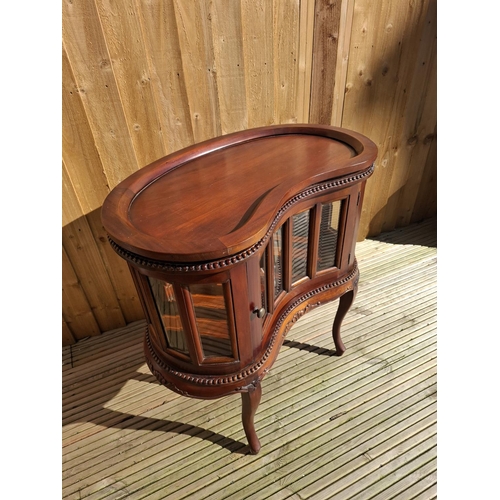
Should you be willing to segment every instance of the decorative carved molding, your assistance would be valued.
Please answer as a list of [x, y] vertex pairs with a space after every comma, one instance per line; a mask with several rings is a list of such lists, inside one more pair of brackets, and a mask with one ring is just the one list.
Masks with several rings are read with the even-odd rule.
[[357, 174], [317, 184], [306, 189], [294, 196], [281, 207], [263, 238], [249, 248], [230, 257], [200, 264], [193, 264], [191, 265], [171, 263], [148, 258], [135, 254], [124, 249], [120, 246], [108, 236], [109, 241], [115, 252], [123, 258], [134, 263], [139, 266], [165, 272], [197, 272], [221, 269], [245, 260], [259, 250], [269, 239], [286, 212], [295, 204], [307, 198], [329, 190], [334, 188], [343, 187], [370, 176], [374, 170], [373, 163], [368, 169]]
[[[149, 328], [146, 326], [146, 344], [150, 356], [161, 369], [174, 377], [182, 379], [190, 383], [204, 386], [233, 384], [254, 374], [263, 366], [273, 351], [281, 329], [285, 325], [282, 335], [281, 340], [283, 340], [296, 321], [310, 310], [320, 305], [320, 301], [308, 304], [302, 309], [296, 312], [291, 318], [287, 320], [288, 317], [294, 309], [301, 304], [321, 293], [359, 279], [359, 273], [356, 258], [353, 269], [349, 275], [337, 281], [322, 286], [306, 293], [290, 304], [280, 316], [271, 335], [269, 344], [261, 359], [244, 370], [236, 374], [227, 376], [206, 376], [186, 373], [178, 371], [168, 366], [164, 361], [160, 359], [153, 347], [149, 334]], [[178, 392], [178, 390], [151, 366], [150, 361], [148, 361], [148, 365], [155, 376], [162, 384]], [[234, 389], [237, 391], [243, 391], [248, 390], [248, 385]], [[264, 371], [256, 381], [260, 381], [267, 371]], [[347, 290], [351, 289], [350, 285]]]
[[269, 369], [265, 369], [258, 377], [249, 384], [245, 386], [239, 387], [235, 389], [235, 392], [253, 392], [257, 387], [264, 377], [269, 371]]
[[184, 396], [190, 397], [193, 396], [186, 392], [181, 390], [172, 383], [166, 380], [163, 376], [153, 365], [149, 359], [146, 359], [147, 364], [151, 372], [160, 383], [164, 386]]
[[321, 301], [317, 301], [319, 302], [307, 304], [305, 308], [300, 310], [296, 312], [292, 318], [287, 322], [283, 332], [283, 341], [294, 324], [304, 315], [312, 309], [321, 305]]

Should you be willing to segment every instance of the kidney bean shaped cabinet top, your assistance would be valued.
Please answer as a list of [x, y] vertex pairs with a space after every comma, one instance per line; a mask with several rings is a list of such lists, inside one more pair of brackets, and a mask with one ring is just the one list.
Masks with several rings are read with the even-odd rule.
[[292, 124], [251, 129], [206, 141], [160, 159], [141, 169], [117, 185], [107, 197], [102, 208], [102, 220], [114, 250], [128, 262], [148, 323], [144, 343], [145, 355], [150, 370], [163, 385], [186, 396], [201, 398], [214, 398], [241, 392], [243, 425], [252, 453], [258, 453], [260, 446], [253, 419], [261, 397], [261, 381], [276, 359], [287, 332], [304, 313], [321, 304], [340, 298], [339, 307], [333, 322], [333, 339], [337, 355], [345, 351], [340, 335], [341, 322], [354, 300], [359, 274], [355, 256], [356, 236], [366, 180], [373, 172], [377, 149], [373, 142], [358, 133], [332, 126]]

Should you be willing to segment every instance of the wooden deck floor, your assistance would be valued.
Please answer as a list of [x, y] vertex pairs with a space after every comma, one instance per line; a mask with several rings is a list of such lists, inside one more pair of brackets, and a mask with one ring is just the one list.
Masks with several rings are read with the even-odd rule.
[[263, 448], [257, 456], [249, 455], [240, 419], [241, 397], [234, 396], [208, 402], [182, 397], [157, 384], [142, 358], [143, 321], [63, 349], [63, 499], [199, 499], [378, 499], [431, 499], [436, 497], [436, 224], [430, 220], [359, 243], [356, 251], [361, 274], [357, 298], [343, 325], [343, 337], [347, 350], [342, 358], [332, 356], [331, 324], [338, 303], [323, 306], [303, 316], [291, 330], [275, 364], [263, 382], [263, 396], [254, 422]]

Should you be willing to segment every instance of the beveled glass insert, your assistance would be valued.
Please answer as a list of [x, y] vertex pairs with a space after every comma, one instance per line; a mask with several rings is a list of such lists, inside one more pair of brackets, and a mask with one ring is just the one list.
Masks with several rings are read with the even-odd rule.
[[321, 213], [319, 237], [317, 267], [317, 271], [322, 271], [336, 266], [336, 258], [341, 207], [342, 202], [339, 200], [321, 205]]
[[278, 228], [273, 235], [273, 253], [274, 275], [274, 297], [277, 298], [284, 288], [283, 285], [283, 227]]
[[198, 333], [199, 333], [204, 356], [208, 358], [213, 357], [229, 357], [234, 358], [231, 342], [226, 300], [224, 294], [224, 286], [220, 283], [212, 283], [208, 284], [194, 284], [189, 286], [195, 315]]
[[265, 251], [261, 257], [260, 262], [260, 268], [259, 270], [260, 278], [261, 306], [268, 312], [267, 297], [267, 263], [268, 247]]
[[301, 279], [307, 276], [307, 263], [308, 247], [309, 225], [309, 218], [310, 220], [309, 210], [293, 215], [292, 220], [292, 284]]
[[148, 277], [149, 282], [157, 309], [160, 317], [164, 332], [169, 348], [173, 349], [185, 354], [189, 354], [186, 338], [178, 311], [178, 307], [174, 292], [173, 285], [165, 281], [150, 277]]

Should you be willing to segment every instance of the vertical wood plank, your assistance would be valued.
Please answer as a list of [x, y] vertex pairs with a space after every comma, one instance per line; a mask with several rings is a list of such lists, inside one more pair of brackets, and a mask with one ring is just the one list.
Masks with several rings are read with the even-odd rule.
[[101, 221], [101, 210], [100, 208], [89, 213], [85, 216], [95, 242], [96, 247], [99, 251], [113, 290], [125, 320], [128, 323], [139, 320], [144, 318], [144, 313], [131, 275], [125, 260], [118, 256], [109, 243], [106, 232]]
[[274, 124], [274, 81], [273, 66], [274, 62], [273, 51], [273, 10], [272, 1], [266, 0], [241, 0], [242, 36], [245, 71], [245, 80], [246, 102], [249, 128]]
[[63, 0], [63, 42], [78, 86], [76, 90], [81, 97], [110, 188], [111, 188], [139, 168], [125, 117], [110, 58], [101, 27], [96, 7], [93, 0], [84, 0], [76, 2], [72, 0]]
[[146, 1], [136, 0], [136, 7], [141, 16], [142, 32], [149, 62], [152, 86], [158, 105], [158, 114], [163, 132], [163, 140], [168, 153], [176, 151], [190, 145], [194, 142], [187, 91], [186, 91], [184, 71], [182, 64], [182, 57], [174, 8], [173, 0]]
[[301, 123], [309, 123], [311, 93], [311, 76], [313, 60], [313, 44], [315, 24], [315, 0], [301, 0], [300, 5], [299, 39], [298, 76], [297, 105], [297, 120]]
[[101, 331], [113, 330], [116, 325], [124, 326], [125, 322], [113, 288], [87, 220], [82, 212], [65, 166], [63, 165], [63, 198], [65, 202], [65, 208], [63, 220], [62, 242], [72, 265], [88, 300]]
[[91, 336], [99, 335], [101, 332], [87, 299], [69, 259], [69, 258], [63, 246], [62, 253], [62, 310], [63, 318], [72, 334], [76, 340]]
[[158, 115], [157, 107], [152, 89], [151, 79], [140, 20], [135, 8], [135, 0], [129, 0], [116, 3], [111, 0], [95, 0], [103, 32], [120, 96], [124, 114], [133, 144], [139, 167], [144, 166], [165, 155], [167, 150], [163, 143], [163, 137]]
[[[106, 234], [100, 220], [100, 209], [105, 197], [109, 191], [105, 174], [99, 157], [79, 94], [75, 92], [76, 84], [66, 55], [63, 50], [63, 121], [63, 159], [74, 190], [77, 195], [82, 214], [86, 214], [86, 218], [99, 251], [126, 321], [130, 322], [142, 319], [143, 315], [134, 286], [125, 262], [117, 256], [108, 243]], [[69, 210], [64, 199], [63, 210]], [[68, 214], [69, 221], [72, 215]]]
[[191, 2], [186, 2], [179, 0], [174, 0], [175, 13], [178, 30], [179, 40], [191, 117], [194, 140], [198, 142], [214, 137], [221, 134], [220, 117], [218, 102], [216, 74], [214, 70], [214, 58], [211, 28], [211, 15], [209, 11], [209, 3], [202, 0], [198, 0]]
[[273, 31], [274, 37], [274, 69], [275, 89], [274, 93], [275, 117], [275, 123], [298, 123], [297, 112], [298, 105], [297, 101], [299, 42], [299, 0], [274, 0], [274, 27]]
[[342, 125], [367, 135], [379, 146], [379, 152], [376, 171], [368, 184], [358, 238], [362, 239], [368, 235], [378, 234], [383, 226], [385, 207], [390, 196], [399, 196], [391, 190], [393, 172], [408, 160], [406, 153], [403, 149], [409, 138], [402, 137], [402, 131], [406, 130], [405, 122], [414, 120], [415, 116], [409, 116], [405, 111], [407, 107], [409, 92], [417, 63], [418, 49], [430, 1], [402, 3], [385, 0], [376, 5], [366, 0], [356, 0], [354, 13], [347, 87]]
[[431, 142], [431, 146], [428, 153], [421, 181], [418, 187], [418, 191], [412, 213], [410, 223], [417, 222], [434, 216], [437, 212], [437, 156], [436, 129], [434, 131], [434, 138]]
[[310, 113], [309, 118], [311, 123], [330, 124], [332, 118], [333, 100], [339, 43], [341, 12], [341, 0], [316, 0], [315, 11], [314, 36], [312, 68]]
[[243, 56], [243, 39], [241, 20], [241, 8], [239, 0], [215, 0], [212, 5], [211, 13], [215, 66], [217, 77], [217, 85], [221, 127], [222, 135], [248, 128], [248, 118], [246, 106], [245, 71], [245, 66]]
[[341, 127], [344, 105], [344, 98], [346, 90], [346, 84], [348, 67], [351, 36], [354, 10], [354, 0], [342, 0], [340, 16], [339, 38], [336, 64], [335, 83], [333, 93], [333, 107], [331, 115], [331, 125]]
[[[414, 72], [408, 92], [409, 96], [404, 114], [409, 118], [403, 122], [402, 142], [406, 139], [406, 145], [405, 150], [407, 158], [399, 164], [391, 179], [390, 193], [394, 193], [389, 199], [385, 209], [384, 221], [380, 231], [389, 231], [397, 227], [405, 226], [410, 223], [416, 199], [422, 180], [428, 156], [435, 138], [435, 128], [437, 120], [437, 76], [436, 53], [437, 11], [436, 0], [430, 0], [421, 35], [419, 39], [420, 43]], [[430, 191], [429, 198], [433, 197]]]
[[62, 69], [62, 130], [63, 158], [73, 185], [78, 194], [80, 203], [84, 212], [88, 212], [100, 207], [109, 192], [108, 183], [99, 154], [96, 147], [76, 82], [65, 50], [63, 50]]
[[[385, 0], [377, 5], [365, 0], [357, 0], [355, 6], [351, 39], [351, 43], [342, 126], [364, 133], [376, 143], [379, 149], [376, 169], [367, 186], [359, 228], [358, 240], [365, 238], [367, 234], [372, 234], [371, 225], [374, 214], [383, 208], [386, 202], [392, 169], [388, 167], [391, 148], [391, 133], [395, 133], [394, 124], [390, 125], [391, 116], [386, 112], [396, 105], [395, 99], [400, 62], [402, 58], [401, 49], [405, 26], [407, 4], [401, 4], [395, 13], [389, 0]], [[391, 73], [382, 69], [383, 64], [387, 68], [389, 58], [391, 63]]]

